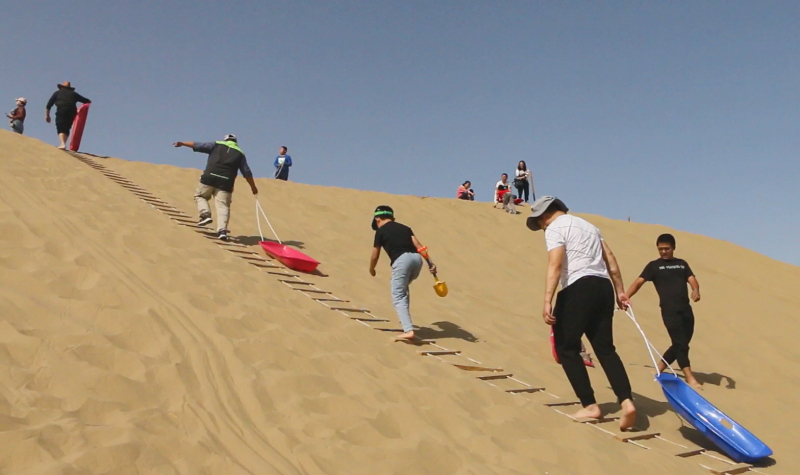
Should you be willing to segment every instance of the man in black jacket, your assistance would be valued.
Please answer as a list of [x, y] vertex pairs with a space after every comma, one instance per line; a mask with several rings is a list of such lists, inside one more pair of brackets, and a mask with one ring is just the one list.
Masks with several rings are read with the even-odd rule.
[[235, 135], [229, 134], [222, 141], [212, 142], [175, 142], [173, 146], [178, 147], [184, 146], [192, 148], [196, 152], [209, 154], [205, 170], [201, 177], [195, 195], [195, 199], [200, 214], [198, 226], [204, 226], [212, 222], [211, 213], [208, 201], [213, 195], [215, 200], [218, 220], [217, 231], [221, 240], [228, 241], [228, 232], [227, 227], [229, 219], [230, 205], [235, 181], [239, 170], [249, 184], [253, 194], [257, 195], [258, 191], [244, 153], [239, 147]]
[[77, 102], [88, 104], [92, 101], [75, 92], [69, 81], [57, 85], [57, 91], [53, 93], [46, 106], [46, 114], [45, 119], [47, 123], [51, 123], [50, 112], [51, 108], [55, 105], [57, 109], [56, 112], [56, 125], [57, 131], [60, 141], [59, 149], [66, 149], [66, 141], [70, 133], [74, 119], [77, 114]]

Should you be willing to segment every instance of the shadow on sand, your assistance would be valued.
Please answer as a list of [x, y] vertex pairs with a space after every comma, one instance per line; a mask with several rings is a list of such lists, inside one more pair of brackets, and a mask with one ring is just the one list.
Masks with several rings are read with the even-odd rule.
[[438, 330], [428, 327], [420, 326], [419, 329], [415, 330], [415, 335], [420, 338], [430, 340], [450, 338], [461, 339], [468, 342], [479, 342], [478, 338], [468, 331], [451, 322], [441, 321], [431, 324], [439, 328]]

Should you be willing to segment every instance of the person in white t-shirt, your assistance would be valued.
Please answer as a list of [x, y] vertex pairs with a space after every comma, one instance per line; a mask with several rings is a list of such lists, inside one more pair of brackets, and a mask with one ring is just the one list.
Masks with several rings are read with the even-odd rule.
[[[610, 248], [594, 225], [579, 217], [567, 214], [568, 208], [561, 200], [551, 196], [545, 196], [531, 204], [532, 213], [525, 224], [533, 231], [544, 229], [548, 258], [543, 313], [545, 323], [553, 326], [556, 350], [563, 368], [583, 407], [571, 416], [575, 418], [600, 418], [603, 414], [596, 402], [593, 389], [581, 355], [581, 337], [586, 334], [622, 408], [619, 427], [623, 430], [631, 428], [635, 421], [636, 409], [633, 403], [631, 386], [624, 366], [614, 347], [613, 338], [613, 319], [615, 299], [620, 308], [627, 308], [629, 303], [618, 264]], [[561, 286], [554, 310], [551, 304], [559, 281]]]
[[495, 203], [503, 203], [503, 209], [510, 214], [519, 214], [515, 207], [515, 203], [514, 201], [517, 197], [511, 193], [511, 185], [508, 181], [508, 174], [502, 173], [500, 181], [496, 182], [495, 191]]

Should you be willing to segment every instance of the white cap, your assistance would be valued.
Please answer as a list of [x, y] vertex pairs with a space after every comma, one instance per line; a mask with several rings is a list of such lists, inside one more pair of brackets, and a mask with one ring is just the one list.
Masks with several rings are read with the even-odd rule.
[[26, 98], [22, 97], [20, 97], [16, 99], [16, 102], [22, 102], [23, 104], [27, 104], [27, 102]]
[[223, 141], [230, 141], [237, 142], [237, 137], [233, 134], [228, 134], [224, 137]]

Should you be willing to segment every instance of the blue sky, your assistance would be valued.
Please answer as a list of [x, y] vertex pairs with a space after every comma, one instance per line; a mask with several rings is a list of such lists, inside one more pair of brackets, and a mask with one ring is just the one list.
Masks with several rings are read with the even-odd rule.
[[84, 151], [158, 163], [203, 167], [203, 156], [169, 146], [174, 140], [214, 140], [235, 132], [257, 176], [270, 176], [277, 147], [287, 144], [294, 161], [290, 179], [307, 183], [430, 196], [453, 196], [459, 183], [470, 178], [480, 200], [488, 200], [500, 172], [512, 172], [518, 160], [526, 160], [534, 175], [538, 194], [558, 194], [576, 211], [665, 225], [730, 241], [799, 266], [800, 183], [800, 2], [654, 2], [438, 1], [289, 2], [253, 1], [129, 2], [65, 1], [5, 2], [0, 20], [0, 105], [11, 111], [14, 97], [24, 95], [30, 100], [26, 134], [56, 144], [54, 126], [43, 123], [43, 108], [56, 83], [68, 80], [94, 102], [83, 141]]

